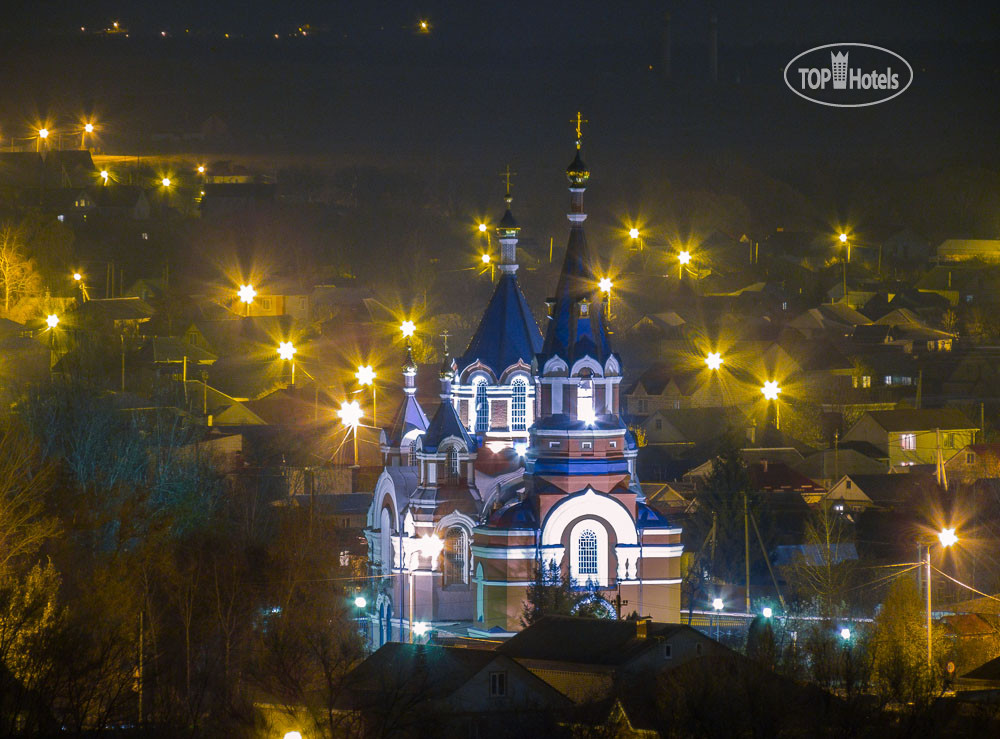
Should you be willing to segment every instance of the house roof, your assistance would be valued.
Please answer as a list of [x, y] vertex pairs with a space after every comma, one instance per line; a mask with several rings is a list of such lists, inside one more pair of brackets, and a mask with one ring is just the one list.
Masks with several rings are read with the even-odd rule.
[[144, 321], [148, 320], [155, 314], [155, 310], [147, 303], [138, 297], [124, 297], [120, 298], [93, 299], [85, 301], [76, 311], [81, 316], [113, 321], [123, 320]]
[[386, 429], [387, 444], [392, 447], [398, 447], [403, 438], [414, 429], [425, 433], [430, 425], [426, 415], [417, 399], [415, 394], [404, 393], [402, 400], [390, 424]]
[[937, 409], [900, 409], [880, 411], [870, 411], [865, 414], [883, 429], [888, 432], [924, 431], [937, 429], [944, 430], [974, 430], [979, 427], [969, 420], [961, 411], [951, 408], [941, 408]]
[[95, 188], [91, 191], [98, 208], [133, 208], [144, 195], [144, 189], [138, 186], [115, 184], [111, 184]]
[[825, 488], [783, 462], [763, 461], [748, 465], [747, 471], [751, 483], [755, 489], [765, 491], [781, 491], [814, 492], [824, 491]]
[[687, 625], [652, 622], [647, 623], [647, 638], [637, 638], [637, 623], [633, 621], [622, 621], [564, 616], [545, 616], [498, 647], [497, 651], [515, 659], [540, 660], [596, 666], [616, 666], [624, 664], [656, 644], [655, 638], [667, 638], [686, 631], [702, 639], [707, 639]]
[[1000, 681], [1000, 657], [996, 657], [962, 676], [961, 677], [969, 679], [995, 681]]
[[936, 486], [933, 475], [920, 472], [911, 472], [903, 474], [852, 474], [848, 476], [875, 504], [885, 506], [898, 504], [908, 500], [921, 490]]
[[487, 366], [498, 379], [507, 368], [520, 362], [529, 365], [542, 346], [542, 336], [514, 274], [505, 272], [500, 278], [478, 326], [464, 354], [456, 360], [459, 373], [477, 361]]
[[159, 362], [181, 362], [185, 356], [191, 361], [198, 363], [211, 363], [217, 359], [216, 355], [205, 349], [196, 346], [177, 337], [152, 336], [147, 339], [138, 353], [138, 357], [144, 361]]
[[453, 403], [449, 402], [441, 402], [438, 407], [426, 431], [421, 437], [421, 447], [425, 452], [435, 453], [440, 443], [449, 437], [453, 436], [462, 440], [470, 452], [475, 451], [478, 445], [459, 418]]
[[793, 469], [814, 480], [838, 477], [845, 474], [881, 474], [887, 472], [887, 466], [853, 449], [843, 449], [837, 450], [827, 449], [808, 455], [802, 460], [792, 464]]
[[694, 443], [702, 443], [722, 436], [732, 429], [743, 429], [751, 424], [744, 414], [734, 407], [725, 408], [692, 408], [659, 410], [650, 415], [650, 419], [661, 418], [687, 440]]

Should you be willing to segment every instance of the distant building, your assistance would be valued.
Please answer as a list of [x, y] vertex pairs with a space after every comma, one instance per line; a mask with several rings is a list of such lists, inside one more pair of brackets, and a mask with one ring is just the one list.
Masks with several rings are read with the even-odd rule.
[[975, 259], [990, 262], [1000, 262], [1000, 239], [947, 239], [937, 246], [937, 257], [940, 262], [959, 261]]
[[909, 409], [874, 411], [866, 413], [843, 435], [843, 442], [867, 442], [888, 456], [890, 469], [901, 469], [921, 464], [936, 464], [941, 456], [943, 461], [949, 459], [957, 452], [972, 443], [978, 428], [958, 410], [946, 408], [942, 409]]

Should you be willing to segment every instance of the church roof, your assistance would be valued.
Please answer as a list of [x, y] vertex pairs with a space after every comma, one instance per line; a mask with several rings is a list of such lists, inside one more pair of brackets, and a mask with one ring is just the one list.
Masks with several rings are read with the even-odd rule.
[[[557, 354], [571, 364], [580, 357], [591, 356], [603, 364], [612, 353], [604, 318], [604, 304], [599, 292], [598, 279], [593, 270], [593, 261], [581, 222], [574, 222], [571, 228], [565, 257], [553, 302], [543, 348], [541, 353], [545, 358]], [[586, 315], [581, 315], [579, 303], [586, 299], [590, 304]]]
[[506, 273], [501, 276], [475, 333], [466, 351], [456, 362], [460, 372], [477, 361], [488, 367], [498, 379], [506, 369], [520, 361], [530, 365], [535, 354], [541, 350], [542, 336], [515, 276]]
[[475, 440], [469, 433], [459, 418], [454, 406], [451, 402], [443, 400], [439, 406], [425, 433], [422, 438], [421, 445], [424, 451], [431, 453], [436, 453], [439, 444], [447, 438], [451, 436], [462, 439], [470, 452], [476, 450], [477, 444]]
[[509, 503], [492, 514], [489, 519], [488, 525], [493, 528], [506, 529], [534, 529], [538, 527], [538, 518], [532, 502], [525, 500]]
[[403, 438], [414, 429], [424, 432], [428, 429], [429, 423], [428, 418], [414, 395], [406, 393], [389, 427], [385, 429], [389, 446], [397, 448]]

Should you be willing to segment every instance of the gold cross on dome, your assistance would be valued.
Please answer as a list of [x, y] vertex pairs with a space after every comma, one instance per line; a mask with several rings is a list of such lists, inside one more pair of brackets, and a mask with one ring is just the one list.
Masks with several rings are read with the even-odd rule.
[[506, 191], [506, 196], [510, 198], [511, 190], [511, 178], [517, 175], [517, 172], [512, 172], [510, 167], [511, 166], [507, 165], [505, 170], [498, 175], [505, 179]]
[[575, 120], [571, 120], [571, 123], [575, 123], [576, 139], [576, 143], [578, 150], [581, 146], [582, 140], [582, 124], [590, 122], [586, 119], [582, 119], [582, 113], [578, 110]]

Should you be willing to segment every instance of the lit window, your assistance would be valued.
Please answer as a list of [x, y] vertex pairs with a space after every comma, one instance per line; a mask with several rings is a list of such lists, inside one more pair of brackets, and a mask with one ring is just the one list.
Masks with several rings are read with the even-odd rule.
[[596, 419], [593, 402], [593, 389], [590, 380], [586, 380], [581, 382], [577, 389], [577, 418], [587, 424], [593, 424]]
[[417, 466], [417, 446], [415, 440], [408, 448], [408, 460], [409, 466]]
[[598, 542], [597, 537], [594, 531], [590, 529], [586, 529], [580, 534], [578, 548], [578, 562], [577, 573], [582, 576], [589, 575], [598, 576]]
[[852, 384], [853, 388], [858, 388], [859, 384], [859, 380], [857, 376], [853, 376], [852, 379]]
[[884, 384], [887, 386], [891, 386], [893, 383], [893, 377], [890, 375], [888, 375], [884, 377]]
[[467, 552], [467, 536], [463, 529], [455, 527], [449, 530], [444, 540], [442, 565], [443, 573], [442, 586], [468, 584]]
[[490, 423], [489, 412], [489, 402], [487, 396], [487, 384], [485, 380], [481, 380], [476, 384], [475, 403], [475, 429], [477, 433], [483, 433], [488, 431]]
[[617, 448], [617, 442], [615, 441], [610, 441], [608, 444], [610, 448]]
[[902, 434], [900, 438], [901, 438], [901, 448], [904, 450], [915, 450], [916, 446], [916, 434]]
[[526, 429], [527, 407], [526, 399], [527, 391], [527, 385], [525, 379], [520, 378], [513, 380], [512, 387], [512, 416], [511, 429], [517, 431], [522, 431]]
[[592, 442], [586, 441], [588, 442], [582, 442], [581, 445], [581, 449], [586, 450], [592, 450]]
[[861, 379], [863, 388], [871, 388], [871, 376], [864, 375]]
[[506, 672], [490, 672], [490, 697], [506, 697]]
[[460, 467], [459, 452], [457, 448], [453, 448], [448, 451], [448, 468], [450, 479], [457, 480], [460, 476]]

